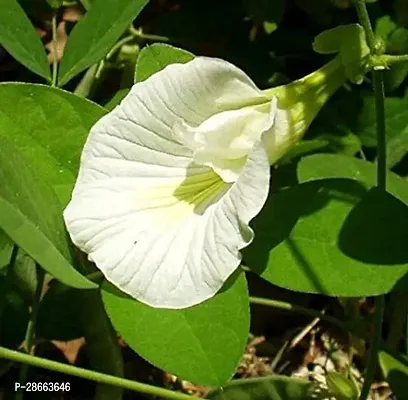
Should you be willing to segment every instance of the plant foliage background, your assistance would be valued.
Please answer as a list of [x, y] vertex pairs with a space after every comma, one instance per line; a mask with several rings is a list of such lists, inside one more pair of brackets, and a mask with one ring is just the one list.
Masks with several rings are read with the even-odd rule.
[[[71, 382], [70, 390], [38, 394], [39, 398], [143, 398], [149, 396], [180, 399], [190, 395], [219, 399], [307, 399], [317, 390], [339, 399], [357, 399], [372, 362], [367, 358], [374, 317], [373, 296], [385, 295], [386, 308], [375, 380], [369, 395], [374, 399], [408, 398], [407, 373], [408, 209], [408, 107], [407, 88], [408, 62], [401, 62], [384, 71], [387, 172], [387, 193], [376, 188], [377, 116], [370, 73], [361, 85], [345, 84], [324, 107], [301, 142], [273, 167], [271, 194], [265, 207], [252, 223], [257, 238], [244, 252], [243, 269], [232, 276], [218, 296], [187, 310], [156, 310], [129, 298], [103, 280], [99, 272], [70, 244], [61, 218], [77, 175], [81, 151], [91, 126], [122, 100], [134, 82], [140, 82], [170, 63], [188, 61], [198, 54], [226, 59], [243, 69], [262, 88], [284, 84], [317, 70], [328, 58], [312, 51], [313, 38], [324, 30], [358, 21], [354, 7], [349, 0], [84, 0], [0, 0], [0, 396], [14, 396], [14, 382]], [[381, 1], [366, 1], [374, 31], [387, 55], [408, 54], [408, 4], [405, 0]], [[68, 363], [118, 377], [113, 381], [86, 375], [64, 368]], [[21, 361], [10, 349], [28, 353]], [[62, 367], [47, 365], [43, 359], [58, 361]], [[17, 361], [40, 367], [27, 369]]]

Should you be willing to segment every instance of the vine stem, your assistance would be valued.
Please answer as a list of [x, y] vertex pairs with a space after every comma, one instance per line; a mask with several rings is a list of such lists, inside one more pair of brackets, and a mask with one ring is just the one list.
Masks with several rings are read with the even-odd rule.
[[319, 311], [301, 306], [295, 305], [285, 302], [271, 299], [255, 297], [250, 296], [250, 303], [260, 305], [276, 308], [293, 312], [308, 316], [314, 318], [318, 318], [326, 321], [349, 332], [350, 328], [349, 324], [343, 322], [334, 317], [329, 316]]
[[[386, 163], [386, 137], [385, 114], [385, 99], [383, 71], [374, 69], [372, 73], [374, 94], [375, 98], [376, 119], [377, 141], [377, 187], [381, 190], [386, 191], [386, 176], [387, 172]], [[382, 329], [385, 305], [385, 300], [384, 296], [375, 296], [374, 329], [368, 354], [367, 369], [359, 400], [366, 400], [369, 394], [374, 378], [378, 360], [378, 352], [382, 337]], [[379, 51], [376, 45], [376, 39], [372, 27], [368, 13], [365, 0], [354, 0], [354, 5], [356, 9], [359, 20], [365, 32], [367, 42], [372, 56], [377, 56]]]
[[[39, 265], [36, 265], [37, 271], [37, 280], [36, 289], [34, 297], [29, 321], [27, 326], [25, 338], [25, 342], [24, 349], [27, 354], [30, 354], [32, 347], [35, 335], [35, 330], [38, 312], [41, 296], [43, 286], [44, 282], [45, 273]], [[28, 364], [23, 364], [20, 369], [19, 380], [20, 385], [23, 386], [26, 380], [28, 372]], [[16, 395], [16, 400], [19, 400], [23, 398], [23, 391], [19, 391]]]
[[372, 27], [367, 9], [365, 0], [354, 0], [354, 6], [356, 10], [360, 24], [361, 24], [365, 32], [368, 47], [369, 47], [372, 55], [376, 55], [376, 41], [374, 33]]
[[52, 42], [53, 54], [52, 75], [52, 81], [51, 85], [52, 87], [56, 87], [57, 86], [58, 66], [58, 60], [57, 51], [58, 53], [57, 44], [57, 13], [56, 10], [53, 14], [52, 21], [51, 20], [52, 28]]
[[133, 391], [160, 397], [160, 398], [174, 400], [199, 400], [199, 398], [182, 393], [173, 391], [163, 388], [153, 386], [146, 384], [93, 371], [54, 361], [8, 349], [0, 346], [0, 358], [22, 363], [37, 367], [46, 369], [86, 379], [119, 387]]

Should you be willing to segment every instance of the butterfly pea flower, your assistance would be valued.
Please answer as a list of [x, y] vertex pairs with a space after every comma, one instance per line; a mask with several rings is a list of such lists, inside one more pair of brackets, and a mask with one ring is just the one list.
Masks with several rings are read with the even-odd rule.
[[270, 167], [301, 138], [319, 110], [329, 97], [345, 80], [343, 67], [337, 58], [315, 72], [288, 85], [261, 91], [242, 70], [223, 60], [204, 57], [197, 57], [186, 64], [172, 64], [144, 81], [135, 84], [119, 106], [99, 120], [92, 128], [82, 153], [80, 169], [71, 200], [64, 213], [67, 228], [74, 244], [86, 253], [109, 281], [134, 298], [153, 307], [177, 309], [193, 306], [214, 296], [241, 262], [240, 250], [249, 245], [255, 236], [249, 224], [263, 207], [269, 191]]

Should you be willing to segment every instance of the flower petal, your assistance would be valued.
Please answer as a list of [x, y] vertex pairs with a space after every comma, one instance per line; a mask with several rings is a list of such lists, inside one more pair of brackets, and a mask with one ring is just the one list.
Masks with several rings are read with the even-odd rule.
[[[248, 245], [252, 241], [253, 233], [247, 224], [260, 210], [266, 199], [269, 183], [269, 163], [263, 146], [258, 146], [250, 156], [242, 173], [234, 184], [225, 184], [210, 168], [202, 167], [199, 173], [189, 171], [185, 181], [160, 177], [154, 178], [146, 185], [142, 178], [134, 177], [125, 181], [115, 178], [101, 181], [76, 194], [64, 214], [68, 229], [75, 244], [86, 252], [104, 274], [107, 279], [127, 293], [144, 303], [155, 307], [184, 308], [197, 304], [213, 296], [240, 263], [241, 257], [239, 250]], [[153, 165], [150, 170], [158, 172]]]
[[265, 103], [263, 94], [242, 71], [225, 61], [199, 57], [186, 64], [172, 64], [143, 82], [136, 84], [121, 104], [95, 124], [90, 133], [82, 154], [80, 171], [71, 201], [64, 214], [68, 230], [74, 243], [89, 255], [109, 281], [141, 301], [156, 307], [183, 308], [196, 304], [214, 295], [226, 279], [238, 267], [241, 257], [238, 251], [251, 241], [253, 234], [247, 223], [260, 211], [268, 193], [269, 165], [262, 146], [248, 160], [247, 165], [238, 180], [233, 184], [226, 183], [209, 167], [193, 163], [193, 152], [174, 133], [174, 126], [182, 120], [192, 126], [198, 126], [209, 116], [247, 102]]

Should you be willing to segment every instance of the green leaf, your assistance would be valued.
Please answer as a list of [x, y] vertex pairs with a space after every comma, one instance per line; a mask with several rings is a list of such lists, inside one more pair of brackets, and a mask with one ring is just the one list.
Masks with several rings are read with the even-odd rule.
[[163, 69], [168, 65], [172, 63], [185, 63], [192, 60], [194, 57], [193, 53], [165, 44], [160, 44], [158, 43], [142, 49], [139, 54], [136, 65], [135, 76], [135, 82], [140, 82], [146, 79], [155, 73]]
[[273, 376], [252, 378], [236, 380], [229, 383], [221, 389], [209, 393], [207, 398], [213, 400], [300, 400], [311, 398], [312, 385], [310, 382], [278, 375]]
[[393, 21], [389, 15], [384, 15], [376, 20], [375, 27], [375, 35], [382, 38], [385, 42], [386, 41], [389, 35], [397, 28], [397, 24]]
[[404, 400], [408, 391], [408, 359], [406, 356], [399, 354], [401, 355], [396, 356], [386, 351], [379, 351], [379, 363], [383, 373], [393, 392], [397, 400]]
[[369, 264], [383, 265], [390, 266], [408, 263], [408, 254], [406, 247], [408, 240], [408, 209], [407, 205], [388, 193], [375, 187], [373, 187], [365, 194], [360, 202], [353, 208], [345, 221], [338, 238], [339, 246], [342, 251], [351, 258]]
[[45, 269], [58, 279], [70, 286], [81, 288], [93, 288], [97, 286], [81, 275], [72, 265], [72, 259], [68, 241], [62, 219], [62, 209], [60, 203], [52, 189], [36, 172], [34, 166], [21, 156], [16, 148], [0, 134], [0, 183], [0, 228], [21, 248]]
[[[408, 98], [387, 97], [385, 101], [385, 123], [387, 127], [387, 139], [388, 141], [400, 135], [408, 127]], [[368, 95], [363, 97], [363, 106], [358, 115], [358, 119], [353, 127], [353, 131], [359, 135], [364, 146], [371, 147], [377, 146], [376, 125], [375, 100], [373, 96]]]
[[12, 242], [4, 232], [0, 231], [0, 269], [8, 265], [10, 260], [13, 247], [13, 243]]
[[50, 70], [45, 50], [39, 36], [36, 32], [30, 21], [17, 1], [18, 0], [0, 0], [0, 44], [16, 59], [32, 71], [48, 80], [51, 80]]
[[401, 134], [387, 141], [386, 148], [387, 153], [386, 155], [387, 167], [392, 168], [398, 164], [408, 152], [408, 127], [401, 132]]
[[[318, 154], [303, 158], [298, 165], [297, 175], [300, 182], [306, 182], [320, 179], [341, 178], [352, 179], [358, 181], [368, 189], [372, 187], [376, 184], [376, 165], [370, 162], [346, 156], [330, 154]], [[396, 174], [389, 172], [387, 175], [387, 191], [404, 203], [408, 203], [408, 182]]]
[[52, 186], [57, 189], [61, 201], [65, 204], [68, 200], [79, 166], [80, 155], [88, 133], [92, 125], [106, 113], [104, 109], [89, 101], [62, 90], [40, 85], [6, 83], [0, 85], [0, 136], [4, 136], [16, 146], [21, 153]]
[[233, 275], [216, 296], [196, 306], [187, 309], [175, 310], [152, 308], [124, 295], [111, 285], [105, 282], [102, 286], [102, 297], [108, 314], [114, 327], [133, 350], [152, 364], [181, 378], [200, 384], [215, 386], [223, 386], [232, 376], [244, 351], [249, 331], [249, 301], [245, 277], [241, 272]]
[[[306, 157], [298, 164], [298, 180], [304, 183], [273, 195], [254, 222], [254, 227], [256, 234], [254, 242], [244, 253], [247, 264], [261, 273], [264, 278], [277, 285], [299, 291], [321, 293], [338, 296], [359, 296], [384, 293], [394, 289], [406, 288], [406, 273], [408, 269], [402, 249], [398, 250], [396, 265], [383, 265], [391, 260], [392, 254], [385, 251], [384, 246], [386, 242], [393, 248], [392, 240], [399, 230], [404, 231], [405, 209], [408, 199], [408, 182], [393, 173], [388, 174], [388, 190], [396, 199], [386, 199], [381, 201], [385, 209], [378, 211], [375, 202], [379, 199], [370, 200], [370, 193], [366, 201], [370, 208], [357, 212], [354, 217], [364, 214], [377, 214], [378, 218], [372, 216], [364, 225], [357, 228], [369, 231], [371, 226], [373, 231], [366, 234], [375, 235], [377, 241], [385, 240], [383, 244], [372, 244], [372, 254], [379, 266], [364, 262], [347, 255], [340, 245], [344, 245], [345, 239], [340, 240], [341, 231], [352, 209], [376, 183], [376, 168], [374, 164], [353, 158], [337, 155], [319, 154]], [[386, 226], [386, 232], [382, 232], [379, 228], [380, 223]], [[375, 251], [377, 245], [385, 255]], [[389, 232], [390, 239], [384, 239], [385, 233]], [[388, 220], [387, 212], [392, 213], [392, 219]], [[351, 181], [329, 178], [347, 178]], [[392, 227], [395, 221], [398, 227]], [[402, 246], [400, 239], [396, 240]], [[367, 258], [367, 252], [363, 257]]]
[[360, 84], [363, 80], [365, 68], [370, 51], [366, 41], [364, 30], [360, 24], [351, 24], [349, 25], [341, 25], [323, 32], [316, 37], [313, 44], [313, 48], [316, 52], [324, 54], [338, 53], [345, 68], [347, 78], [356, 83]]
[[332, 394], [334, 394], [337, 400], [357, 400], [359, 395], [358, 389], [355, 383], [339, 373], [335, 371], [331, 371], [327, 373], [326, 380], [327, 385]]
[[93, 2], [92, 6], [81, 21], [76, 25], [69, 37], [59, 71], [59, 86], [65, 85], [68, 81], [88, 67], [102, 59], [113, 46], [118, 39], [146, 5], [149, 0], [100, 0]]
[[350, 39], [354, 40], [361, 43], [359, 47], [367, 46], [365, 40], [365, 36], [364, 31], [361, 25], [357, 24], [350, 24], [348, 25], [340, 25], [334, 28], [326, 30], [317, 35], [314, 40], [313, 45], [313, 50], [321, 54], [331, 54], [340, 52], [342, 48], [344, 43], [348, 43], [350, 46]]
[[[255, 240], [244, 252], [244, 262], [265, 279], [276, 285], [296, 291], [324, 294], [334, 296], [362, 296], [379, 294], [407, 287], [408, 264], [387, 265], [369, 264], [347, 255], [341, 248], [340, 233], [352, 209], [367, 192], [367, 186], [355, 180], [337, 179], [322, 179], [301, 184], [277, 193], [270, 197], [260, 214], [254, 219]], [[322, 165], [321, 168], [329, 169], [330, 165]], [[405, 194], [407, 186], [404, 181]], [[319, 157], [316, 155], [305, 158]], [[367, 230], [370, 225], [367, 220]]]

